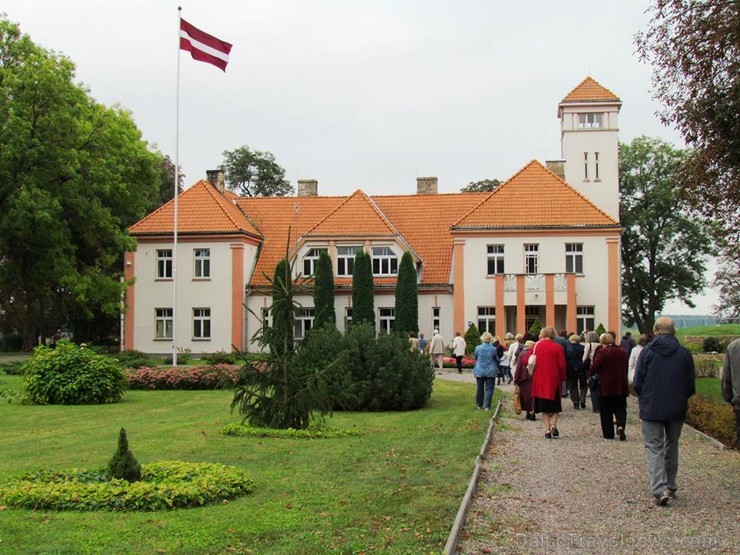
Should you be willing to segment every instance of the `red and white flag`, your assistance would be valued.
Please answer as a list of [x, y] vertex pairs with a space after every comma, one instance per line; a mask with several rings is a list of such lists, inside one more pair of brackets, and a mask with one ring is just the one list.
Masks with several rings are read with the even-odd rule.
[[211, 64], [219, 68], [225, 72], [232, 45], [198, 29], [181, 18], [180, 21], [180, 49], [190, 52], [193, 59]]

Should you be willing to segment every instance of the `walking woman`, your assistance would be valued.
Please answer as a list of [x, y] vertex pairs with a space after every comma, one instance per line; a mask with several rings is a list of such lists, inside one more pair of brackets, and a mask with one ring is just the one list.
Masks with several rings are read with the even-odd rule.
[[[601, 349], [601, 345], [599, 342], [599, 336], [594, 332], [586, 332], [583, 358], [583, 367], [586, 371], [587, 375], [591, 376], [590, 368], [593, 362], [594, 358], [596, 352]], [[593, 412], [599, 412], [598, 397], [595, 389], [590, 391], [590, 395], [592, 403], [592, 408]]]
[[568, 387], [572, 403], [575, 411], [586, 408], [586, 398], [588, 390], [587, 379], [587, 372], [584, 368], [583, 358], [584, 350], [584, 346], [580, 344], [580, 337], [576, 334], [572, 334], [569, 338], [572, 350], [569, 359], [568, 370], [569, 374], [568, 379]]
[[547, 326], [540, 331], [540, 339], [535, 345], [530, 357], [535, 356], [536, 360], [533, 378], [532, 391], [535, 413], [542, 413], [546, 431], [544, 437], [548, 439], [559, 437], [559, 431], [557, 427], [558, 414], [562, 412], [561, 393], [561, 386], [566, 377], [566, 363], [564, 350], [561, 346], [553, 341], [556, 335], [555, 328]]
[[482, 343], [475, 348], [474, 355], [476, 360], [473, 373], [476, 379], [477, 386], [476, 397], [476, 405], [478, 409], [490, 410], [495, 384], [496, 377], [499, 371], [497, 350], [491, 343], [493, 337], [489, 332], [485, 332], [480, 338]]
[[605, 439], [615, 439], [614, 421], [616, 419], [617, 433], [621, 442], [626, 440], [625, 428], [626, 424], [626, 401], [628, 394], [627, 371], [627, 352], [615, 345], [613, 335], [606, 333], [601, 335], [600, 340], [603, 347], [596, 352], [590, 371], [591, 374], [598, 374], [597, 394], [599, 402], [602, 433]]
[[527, 368], [528, 363], [533, 347], [535, 343], [530, 340], [522, 345], [523, 350], [517, 355], [516, 361], [516, 367], [514, 377], [514, 383], [519, 389], [519, 397], [522, 410], [526, 411], [526, 420], [536, 420], [535, 414], [532, 402], [532, 388], [533, 374], [530, 374]]

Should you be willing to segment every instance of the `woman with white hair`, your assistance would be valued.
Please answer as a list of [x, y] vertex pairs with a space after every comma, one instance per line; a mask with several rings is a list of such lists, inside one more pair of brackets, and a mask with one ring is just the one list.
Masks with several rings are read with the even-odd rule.
[[496, 377], [498, 373], [498, 359], [496, 347], [491, 344], [493, 337], [489, 332], [484, 332], [480, 338], [482, 343], [475, 348], [474, 355], [476, 361], [473, 370], [477, 385], [476, 398], [476, 405], [478, 409], [490, 410], [495, 384]]

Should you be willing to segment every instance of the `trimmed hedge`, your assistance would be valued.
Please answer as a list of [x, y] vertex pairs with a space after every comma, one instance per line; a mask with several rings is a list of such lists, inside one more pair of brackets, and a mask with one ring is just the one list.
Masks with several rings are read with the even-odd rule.
[[365, 435], [360, 430], [354, 429], [335, 429], [318, 426], [310, 426], [306, 429], [295, 429], [291, 428], [285, 429], [266, 428], [254, 427], [247, 425], [233, 423], [225, 425], [221, 430], [221, 434], [236, 437], [252, 437], [267, 438], [290, 439], [322, 439], [358, 436]]
[[11, 507], [35, 510], [122, 511], [152, 511], [196, 507], [233, 498], [253, 492], [255, 484], [242, 469], [219, 464], [201, 463], [190, 463], [174, 461], [142, 465], [142, 481], [130, 483], [124, 480], [108, 479], [106, 470], [71, 469], [58, 471], [44, 470], [26, 473], [7, 483], [0, 486], [0, 504]]
[[686, 422], [693, 427], [714, 438], [729, 447], [735, 445], [735, 418], [732, 410], [729, 404], [719, 404], [712, 401], [701, 395], [694, 395], [689, 400], [689, 407], [686, 419]]
[[239, 366], [227, 364], [218, 364], [210, 366], [167, 368], [162, 369], [158, 368], [142, 367], [138, 369], [128, 369], [123, 372], [129, 380], [129, 389], [152, 390], [210, 390], [222, 387], [225, 382], [235, 383], [239, 373]]

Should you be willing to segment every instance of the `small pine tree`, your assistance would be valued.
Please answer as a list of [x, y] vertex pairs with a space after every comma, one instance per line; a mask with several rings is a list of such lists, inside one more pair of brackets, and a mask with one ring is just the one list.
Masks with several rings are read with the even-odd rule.
[[418, 332], [418, 307], [417, 276], [413, 261], [411, 254], [407, 250], [402, 257], [399, 268], [398, 275], [395, 299], [395, 314], [394, 331], [405, 334], [409, 332]]
[[293, 285], [290, 263], [285, 257], [276, 265], [272, 286], [273, 303], [270, 309], [272, 320], [272, 327], [268, 329], [267, 343], [269, 344], [271, 353], [279, 357], [293, 351], [294, 345], [293, 335], [295, 310], [292, 297]]
[[336, 320], [334, 289], [333, 269], [331, 259], [326, 251], [320, 251], [319, 257], [316, 266], [314, 277], [314, 297], [315, 317], [314, 326], [319, 328], [328, 323], [335, 328]]
[[600, 337], [602, 334], [606, 333], [606, 330], [602, 323], [599, 323], [598, 327], [596, 328], [595, 333]]
[[478, 329], [475, 324], [471, 322], [470, 326], [465, 333], [464, 337], [466, 344], [466, 353], [468, 354], [473, 353], [477, 345], [481, 344], [480, 335], [481, 335]]
[[540, 332], [542, 329], [542, 325], [539, 319], [535, 319], [535, 320], [529, 330], [529, 333], [535, 337], [539, 337]]
[[353, 324], [364, 322], [368, 323], [375, 327], [374, 291], [371, 261], [370, 256], [363, 251], [356, 253], [354, 264], [352, 288], [352, 300], [353, 304], [352, 315], [352, 320]]
[[125, 429], [121, 428], [119, 435], [117, 452], [115, 452], [108, 465], [108, 473], [111, 478], [123, 479], [129, 482], [135, 482], [141, 480], [141, 466], [132, 453], [129, 448]]

